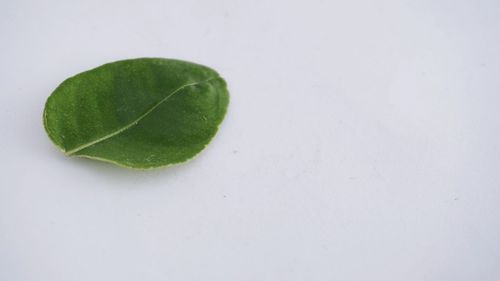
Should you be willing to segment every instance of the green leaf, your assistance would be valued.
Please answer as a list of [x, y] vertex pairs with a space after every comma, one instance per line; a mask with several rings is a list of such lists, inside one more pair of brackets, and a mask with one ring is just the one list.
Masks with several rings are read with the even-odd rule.
[[229, 97], [225, 81], [214, 70], [201, 65], [177, 60], [157, 58], [140, 58], [109, 63], [67, 79], [51, 94], [46, 103], [43, 117], [45, 129], [49, 137], [66, 155], [82, 157], [105, 161], [125, 167], [143, 169], [159, 167], [186, 161], [202, 151], [214, 136], [226, 113]]

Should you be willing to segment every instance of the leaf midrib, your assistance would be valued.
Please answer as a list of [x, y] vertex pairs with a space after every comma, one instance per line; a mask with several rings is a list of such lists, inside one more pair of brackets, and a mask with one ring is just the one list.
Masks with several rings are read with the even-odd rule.
[[71, 150], [65, 152], [65, 155], [69, 156], [79, 151], [98, 143], [108, 139], [115, 136], [128, 129], [138, 124], [139, 120], [140, 121], [148, 115], [174, 95], [184, 89], [188, 87], [195, 86], [200, 84], [209, 82], [216, 79], [220, 79], [220, 77], [216, 76], [218, 77], [213, 77], [208, 79], [196, 82], [186, 84], [178, 88], [157, 103], [153, 106], [147, 111], [136, 119], [124, 126], [116, 130], [115, 131], [104, 136], [77, 147]]

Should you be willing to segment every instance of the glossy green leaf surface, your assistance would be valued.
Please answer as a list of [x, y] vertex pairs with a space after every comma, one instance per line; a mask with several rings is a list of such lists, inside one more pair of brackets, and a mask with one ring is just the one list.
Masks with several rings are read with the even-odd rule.
[[142, 169], [159, 167], [186, 161], [202, 151], [214, 136], [225, 115], [229, 100], [229, 96], [225, 82], [216, 71], [204, 66], [184, 61], [158, 58], [140, 58], [109, 63], [69, 78], [59, 85], [47, 100], [43, 116], [45, 129], [50, 138], [66, 155], [84, 157], [110, 162], [121, 166]]

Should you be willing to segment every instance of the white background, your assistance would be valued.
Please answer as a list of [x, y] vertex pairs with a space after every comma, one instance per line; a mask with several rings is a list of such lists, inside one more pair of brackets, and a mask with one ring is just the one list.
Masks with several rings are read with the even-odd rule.
[[[500, 2], [496, 0], [348, 1], [307, 0], [301, 1], [101, 1], [45, 1], [1, 0], [0, 7], [0, 273], [1, 281], [159, 280], [500, 280]], [[217, 137], [201, 155], [185, 165], [150, 171], [133, 171], [89, 160], [64, 157], [47, 138], [42, 125], [42, 112], [46, 98], [64, 78], [110, 61], [144, 56], [179, 58], [208, 65], [219, 71], [229, 84], [232, 104]]]

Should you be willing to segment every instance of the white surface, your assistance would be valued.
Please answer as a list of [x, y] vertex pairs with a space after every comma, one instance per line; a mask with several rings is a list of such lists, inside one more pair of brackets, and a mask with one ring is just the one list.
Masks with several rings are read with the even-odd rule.
[[[0, 121], [1, 133], [0, 194], [0, 281], [121, 280], [500, 280], [500, 112], [500, 1], [310, 1], [4, 1], [0, 5]], [[183, 166], [146, 172], [131, 171], [88, 160], [65, 158], [47, 139], [41, 122], [44, 101], [62, 79], [112, 60], [144, 56], [174, 57], [201, 63], [217, 69], [229, 82], [232, 99], [227, 117], [215, 141], [197, 159]]]

